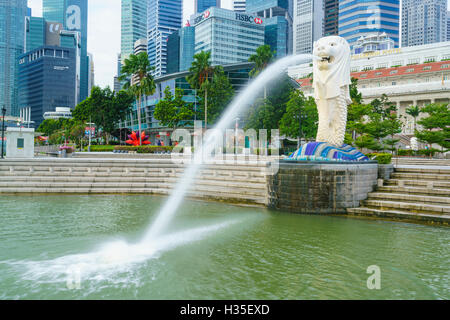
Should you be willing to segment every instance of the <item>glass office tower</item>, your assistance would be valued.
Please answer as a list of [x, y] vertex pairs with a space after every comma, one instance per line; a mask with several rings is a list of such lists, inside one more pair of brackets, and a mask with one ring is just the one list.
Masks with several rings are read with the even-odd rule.
[[80, 89], [80, 101], [85, 100], [89, 94], [88, 81], [89, 83], [89, 60], [87, 52], [88, 19], [88, 4], [87, 0], [43, 0], [43, 17], [46, 21], [62, 23], [65, 30], [72, 31], [76, 31], [81, 33], [81, 49], [80, 66], [81, 70]]
[[155, 76], [160, 76], [166, 74], [167, 62], [167, 40], [169, 35], [181, 28], [183, 16], [183, 9], [182, 0], [148, 0], [148, 16], [147, 29], [148, 51], [149, 58], [151, 65], [155, 67], [153, 74]]
[[0, 0], [0, 108], [4, 105], [7, 111], [7, 115], [18, 116], [18, 58], [24, 52], [25, 32], [25, 18], [28, 11], [26, 0]]
[[221, 0], [195, 0], [195, 13], [200, 13], [211, 7], [216, 7], [220, 8], [221, 6]]
[[128, 56], [134, 52], [134, 45], [136, 41], [142, 38], [147, 38], [147, 1], [139, 0], [122, 0], [121, 5], [121, 58], [122, 56], [124, 61]]

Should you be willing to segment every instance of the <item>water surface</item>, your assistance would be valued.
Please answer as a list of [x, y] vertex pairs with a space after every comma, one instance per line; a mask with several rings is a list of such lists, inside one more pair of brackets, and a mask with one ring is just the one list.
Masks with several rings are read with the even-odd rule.
[[[164, 198], [145, 196], [0, 196], [0, 299], [450, 299], [450, 234], [448, 228], [401, 223], [336, 217], [299, 215], [209, 202], [186, 201], [170, 226], [168, 236], [138, 250], [126, 244], [138, 243], [163, 203]], [[366, 283], [369, 276], [366, 271], [372, 264], [381, 268], [381, 290], [368, 290]]]

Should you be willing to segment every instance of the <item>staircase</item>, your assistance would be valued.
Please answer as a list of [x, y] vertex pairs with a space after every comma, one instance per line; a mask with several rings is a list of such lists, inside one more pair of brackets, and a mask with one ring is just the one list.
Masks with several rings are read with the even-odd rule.
[[348, 215], [379, 217], [396, 220], [401, 220], [437, 224], [450, 225], [450, 166], [397, 166], [394, 172], [389, 180], [385, 180], [382, 186], [379, 186], [375, 192], [369, 193], [367, 200], [361, 201], [362, 207], [347, 209]]
[[[168, 195], [185, 170], [185, 163], [175, 163], [170, 159], [145, 159], [139, 160], [107, 159], [64, 159], [55, 158], [51, 159], [15, 160], [0, 161], [0, 194], [149, 194]], [[227, 162], [221, 163], [209, 164], [201, 168], [187, 195], [192, 198], [209, 199], [242, 204], [267, 205], [267, 192], [265, 170], [268, 165], [264, 162], [250, 164], [244, 163]]]
[[393, 158], [391, 162], [395, 165], [413, 165], [418, 166], [422, 165], [429, 166], [450, 166], [450, 159], [440, 159], [428, 158], [422, 157], [424, 158], [415, 157], [417, 158], [409, 157], [401, 157], [397, 158]]

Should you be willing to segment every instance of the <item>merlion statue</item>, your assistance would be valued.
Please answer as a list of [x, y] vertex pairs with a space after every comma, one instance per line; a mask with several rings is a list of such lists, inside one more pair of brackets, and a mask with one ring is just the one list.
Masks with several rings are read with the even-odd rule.
[[337, 36], [328, 36], [320, 39], [314, 43], [313, 56], [314, 54], [313, 67], [313, 82], [314, 96], [318, 109], [319, 121], [316, 142], [305, 144], [288, 158], [294, 160], [318, 160], [351, 161], [365, 161], [369, 160], [366, 156], [353, 147], [344, 144], [344, 140], [347, 122], [347, 106], [351, 103], [350, 92], [349, 88], [351, 83], [350, 70], [351, 54], [349, 45], [344, 38]]
[[340, 148], [343, 145], [347, 121], [347, 105], [351, 103], [349, 88], [351, 83], [350, 72], [350, 64], [351, 58], [349, 45], [345, 39], [338, 36], [329, 36], [318, 40], [314, 44], [313, 55], [317, 58], [313, 60], [313, 81], [314, 95], [318, 110], [319, 120], [318, 132], [316, 139], [317, 142], [325, 142]]

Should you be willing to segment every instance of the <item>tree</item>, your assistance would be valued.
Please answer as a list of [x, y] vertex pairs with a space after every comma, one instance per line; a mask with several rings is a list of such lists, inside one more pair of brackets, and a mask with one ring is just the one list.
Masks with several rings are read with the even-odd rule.
[[[129, 81], [124, 86], [129, 92], [135, 96], [138, 101], [137, 111], [139, 132], [141, 132], [141, 115], [142, 97], [145, 95], [151, 95], [155, 92], [156, 86], [151, 72], [155, 69], [150, 64], [147, 52], [143, 52], [137, 55], [131, 54], [128, 59], [125, 59], [124, 64], [121, 69], [121, 75], [118, 79], [122, 81], [125, 80]], [[139, 133], [140, 144], [142, 145], [142, 135]], [[134, 80], [132, 83], [130, 79]]]
[[405, 110], [406, 113], [412, 117], [413, 117], [414, 123], [414, 133], [416, 130], [416, 122], [417, 118], [420, 114], [421, 112], [420, 107], [416, 106], [411, 106]]
[[387, 135], [389, 138], [383, 140], [384, 143], [387, 148], [386, 149], [390, 150], [393, 154], [396, 149], [395, 146], [400, 140], [401, 139], [395, 139], [394, 136], [396, 134], [401, 133], [402, 129], [402, 123], [398, 116], [396, 112], [392, 112], [386, 117], [385, 122], [384, 120]]
[[183, 100], [183, 90], [179, 88], [175, 88], [175, 96], [173, 95], [169, 86], [167, 86], [164, 92], [165, 95], [164, 98], [159, 101], [155, 108], [154, 116], [163, 126], [170, 127], [174, 129], [178, 126], [181, 121], [193, 120], [192, 119], [194, 115], [193, 108], [192, 104], [188, 103]]
[[126, 91], [122, 91], [115, 93], [108, 87], [104, 89], [94, 86], [91, 92], [91, 96], [81, 103], [76, 107], [73, 114], [76, 121], [84, 122], [88, 119], [91, 119], [103, 132], [106, 142], [109, 143], [109, 136], [116, 129], [118, 121], [123, 121], [131, 110], [132, 104], [134, 100], [133, 96]]
[[[256, 53], [251, 56], [250, 55], [249, 61], [254, 63], [255, 67], [250, 71], [249, 75], [252, 77], [257, 77], [273, 60], [276, 52], [271, 50], [271, 49], [270, 45], [264, 45], [257, 48]], [[267, 97], [267, 90], [265, 86], [264, 88], [264, 99], [268, 98]]]
[[419, 140], [423, 142], [428, 143], [430, 150], [432, 149], [432, 144], [437, 144], [444, 148], [448, 150], [450, 147], [450, 130], [449, 126], [450, 120], [450, 113], [448, 104], [435, 104], [433, 103], [421, 108], [421, 112], [429, 115], [421, 119], [417, 122], [424, 128], [420, 131], [415, 130], [415, 135]]
[[296, 90], [291, 93], [290, 99], [287, 103], [286, 112], [283, 116], [280, 122], [280, 133], [292, 138], [296, 137], [299, 138], [299, 143], [301, 138], [309, 139], [313, 139], [317, 136], [318, 122], [318, 114], [317, 107], [313, 98], [312, 97], [306, 98], [302, 92], [298, 90]]
[[37, 131], [42, 133], [47, 136], [50, 136], [61, 128], [60, 122], [58, 120], [52, 119], [47, 119], [42, 122], [38, 128]]
[[203, 51], [194, 55], [194, 60], [190, 69], [191, 75], [186, 78], [187, 81], [193, 89], [199, 90], [201, 94], [204, 93], [203, 98], [204, 101], [205, 129], [207, 128], [208, 112], [208, 94], [209, 78], [213, 75], [214, 71], [214, 67], [212, 67], [210, 62], [211, 52], [205, 52]]

